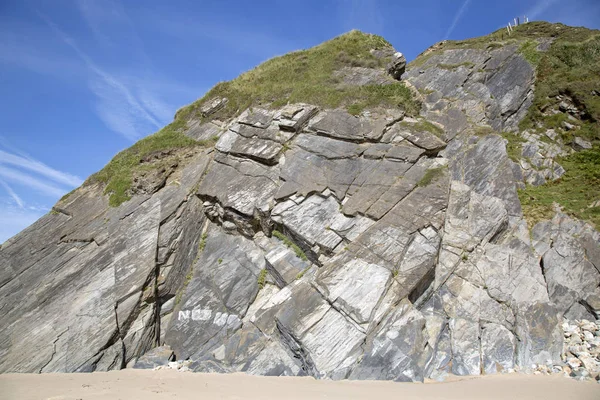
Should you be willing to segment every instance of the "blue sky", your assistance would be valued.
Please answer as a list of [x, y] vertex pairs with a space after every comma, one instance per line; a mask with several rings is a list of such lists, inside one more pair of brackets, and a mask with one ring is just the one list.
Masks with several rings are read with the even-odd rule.
[[354, 28], [384, 36], [410, 60], [435, 42], [445, 39], [461, 39], [486, 34], [504, 25], [515, 16], [526, 15], [532, 20], [545, 20], [600, 29], [600, 0], [594, 0], [455, 0], [364, 0], [247, 1], [71, 0], [1, 0], [0, 5], [0, 176], [0, 244], [47, 212], [60, 196], [82, 183], [87, 176], [100, 169], [119, 151], [170, 122], [177, 109], [201, 96], [217, 82], [231, 79], [267, 59], [294, 50], [310, 47]]

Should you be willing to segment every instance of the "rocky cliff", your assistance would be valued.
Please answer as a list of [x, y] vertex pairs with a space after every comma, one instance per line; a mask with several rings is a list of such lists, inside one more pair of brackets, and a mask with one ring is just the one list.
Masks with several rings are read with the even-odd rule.
[[543, 23], [520, 25], [510, 37], [503, 31], [461, 42], [443, 42], [431, 47], [405, 68], [405, 61], [384, 39], [354, 31], [316, 47], [274, 59], [232, 81], [219, 84], [197, 102], [178, 111], [174, 123], [116, 156], [105, 168], [55, 205], [54, 210], [0, 247], [0, 372], [68, 372], [152, 367], [181, 359], [193, 371], [242, 372], [269, 375], [311, 375], [318, 378], [417, 381], [454, 374], [467, 375], [561, 367], [565, 359], [580, 358], [588, 375], [598, 373], [600, 341], [595, 323], [586, 325], [586, 343], [564, 342], [563, 319], [596, 321], [600, 316], [600, 235], [595, 228], [600, 210], [599, 97], [600, 32]]

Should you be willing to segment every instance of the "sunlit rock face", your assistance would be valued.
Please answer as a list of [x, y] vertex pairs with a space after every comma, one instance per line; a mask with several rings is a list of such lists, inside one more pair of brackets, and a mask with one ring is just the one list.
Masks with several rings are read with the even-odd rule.
[[[562, 317], [595, 320], [599, 316], [600, 235], [588, 225], [562, 214], [528, 229], [516, 191], [523, 177], [507, 153], [505, 140], [497, 134], [470, 135], [475, 128], [485, 125], [497, 130], [516, 130], [532, 101], [535, 71], [513, 45], [499, 48], [447, 50], [404, 72], [405, 62], [397, 55], [389, 69], [392, 76], [363, 67], [340, 72], [343, 85], [384, 85], [399, 78], [423, 92], [421, 116], [407, 117], [403, 110], [380, 106], [353, 116], [344, 109], [329, 109], [301, 103], [279, 107], [252, 107], [229, 121], [191, 120], [186, 134], [201, 141], [218, 135], [214, 148], [195, 151], [159, 178], [163, 181], [115, 208], [109, 206], [102, 184], [82, 187], [29, 228], [5, 243], [0, 250], [0, 372], [65, 372], [158, 367], [173, 359], [185, 362], [185, 368], [201, 372], [243, 372], [265, 375], [310, 375], [318, 378], [420, 381], [426, 378], [443, 379], [447, 374], [478, 375], [559, 363], [563, 349]], [[220, 98], [203, 109], [203, 119], [228, 102]]]

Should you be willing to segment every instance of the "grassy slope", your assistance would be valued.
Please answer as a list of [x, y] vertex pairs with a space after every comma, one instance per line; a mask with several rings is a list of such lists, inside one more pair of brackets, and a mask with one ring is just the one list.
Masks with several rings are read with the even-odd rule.
[[185, 136], [182, 132], [184, 125], [183, 121], [177, 120], [159, 131], [139, 141], [129, 148], [117, 154], [103, 169], [89, 177], [84, 184], [85, 185], [100, 182], [105, 184], [105, 194], [109, 194], [109, 204], [112, 206], [117, 206], [130, 198], [128, 191], [132, 184], [132, 178], [135, 170], [142, 168], [140, 162], [144, 157], [156, 151], [163, 150], [169, 150], [199, 146], [204, 146], [208, 144], [204, 142], [198, 142]]
[[276, 107], [291, 102], [305, 102], [324, 107], [346, 106], [355, 114], [366, 108], [381, 105], [404, 108], [409, 115], [416, 115], [420, 108], [409, 89], [399, 82], [384, 86], [376, 85], [357, 87], [341, 87], [333, 75], [334, 71], [345, 66], [383, 67], [388, 60], [378, 59], [371, 54], [370, 50], [391, 47], [389, 43], [379, 36], [352, 31], [313, 48], [295, 52], [272, 59], [231, 81], [219, 83], [202, 98], [190, 105], [182, 108], [176, 114], [174, 122], [154, 134], [142, 139], [131, 147], [119, 153], [100, 171], [88, 178], [86, 184], [100, 182], [105, 184], [105, 193], [110, 195], [110, 206], [117, 206], [130, 198], [128, 193], [134, 172], [140, 168], [140, 160], [150, 153], [157, 151], [211, 145], [211, 142], [199, 143], [185, 136], [186, 121], [199, 117], [199, 110], [204, 103], [219, 97], [225, 97], [229, 100], [227, 106], [209, 118], [230, 119], [246, 108], [259, 105]]
[[600, 148], [596, 147], [593, 149], [579, 152], [558, 161], [567, 171], [559, 180], [540, 186], [528, 186], [518, 192], [524, 212], [531, 224], [541, 220], [551, 218], [554, 214], [552, 206], [554, 202], [560, 204], [567, 213], [581, 219], [593, 223], [598, 229], [600, 225], [600, 207], [589, 207], [594, 202], [600, 200]]
[[218, 97], [226, 97], [229, 101], [226, 106], [211, 118], [229, 119], [248, 107], [259, 105], [276, 107], [289, 103], [304, 102], [328, 108], [347, 106], [355, 112], [358, 106], [362, 108], [383, 105], [405, 108], [408, 114], [418, 114], [419, 106], [403, 83], [399, 82], [387, 86], [371, 85], [359, 87], [341, 87], [332, 72], [346, 66], [355, 66], [375, 68], [384, 66], [390, 60], [378, 59], [370, 53], [371, 49], [391, 48], [390, 44], [380, 36], [351, 31], [313, 48], [294, 52], [274, 58], [243, 74], [231, 81], [219, 83], [202, 98], [190, 105], [179, 110], [176, 116], [187, 119], [199, 116], [199, 109], [206, 102]]
[[[580, 152], [557, 160], [567, 171], [559, 180], [537, 187], [529, 186], [519, 191], [519, 195], [525, 215], [533, 223], [553, 216], [553, 202], [560, 204], [567, 213], [600, 227], [600, 207], [589, 207], [596, 201], [600, 200], [600, 96], [592, 93], [593, 89], [600, 91], [600, 31], [546, 24], [543, 31], [555, 33], [555, 40], [547, 52], [527, 57], [536, 61], [537, 75], [534, 101], [526, 117], [521, 124], [521, 129], [528, 129], [540, 132], [553, 128], [560, 133], [565, 143], [571, 143], [574, 135], [585, 138], [594, 144], [593, 149]], [[575, 104], [586, 111], [587, 116], [574, 124], [580, 127], [574, 131], [561, 130], [561, 123], [567, 119], [567, 115], [562, 113], [550, 116], [544, 115], [543, 110], [556, 108], [560, 100], [556, 99], [556, 95], [566, 95], [572, 98]], [[531, 53], [531, 48], [524, 50]]]

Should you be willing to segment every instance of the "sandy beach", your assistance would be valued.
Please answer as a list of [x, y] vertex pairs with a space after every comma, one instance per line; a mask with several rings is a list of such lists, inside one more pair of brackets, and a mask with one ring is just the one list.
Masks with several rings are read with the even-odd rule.
[[600, 385], [592, 382], [579, 382], [560, 376], [545, 376], [510, 374], [479, 377], [457, 378], [441, 383], [404, 383], [365, 381], [332, 381], [293, 377], [264, 377], [241, 374], [215, 374], [183, 373], [171, 370], [150, 371], [142, 370], [124, 370], [104, 373], [78, 374], [12, 374], [0, 375], [0, 399], [38, 400], [42, 399], [63, 400], [80, 399], [84, 400], [151, 399], [338, 399], [401, 399], [405, 400], [420, 399], [466, 400], [471, 399], [527, 399], [562, 400], [569, 399], [588, 400], [600, 398]]

